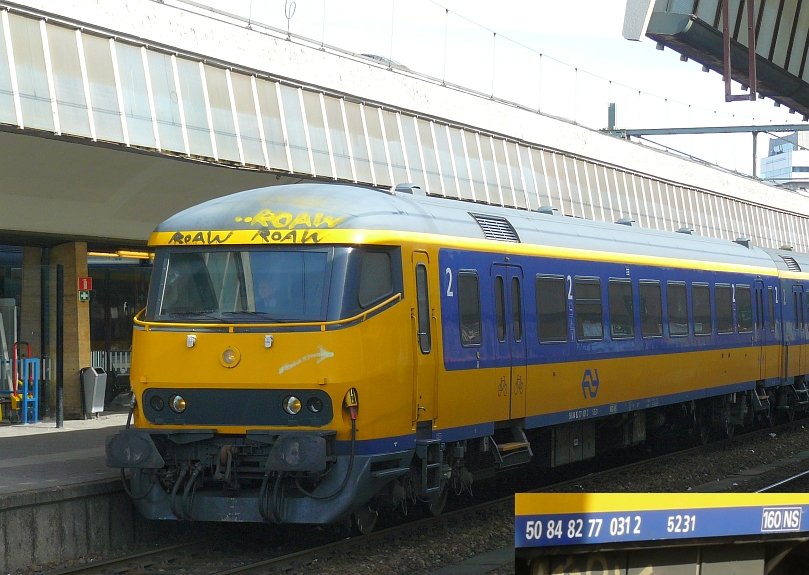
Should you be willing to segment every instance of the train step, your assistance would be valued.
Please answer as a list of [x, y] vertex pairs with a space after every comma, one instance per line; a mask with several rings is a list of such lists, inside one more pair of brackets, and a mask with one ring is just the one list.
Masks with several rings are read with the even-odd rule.
[[770, 403], [769, 396], [765, 394], [756, 393], [752, 393], [753, 408], [755, 412], [764, 411], [768, 411], [770, 408]]
[[809, 389], [807, 389], [806, 384], [802, 381], [792, 384], [792, 389], [794, 390], [797, 400], [797, 405], [805, 405], [809, 404]]
[[421, 461], [421, 483], [420, 496], [427, 496], [439, 493], [442, 488], [442, 477], [443, 451], [441, 447], [441, 442], [437, 439], [418, 439], [416, 442], [416, 453]]
[[502, 442], [498, 444], [493, 436], [487, 437], [490, 443], [495, 457], [495, 467], [498, 469], [504, 469], [528, 463], [532, 459], [533, 455], [530, 443], [527, 439], [522, 428], [513, 428], [511, 433], [515, 436], [513, 441]]

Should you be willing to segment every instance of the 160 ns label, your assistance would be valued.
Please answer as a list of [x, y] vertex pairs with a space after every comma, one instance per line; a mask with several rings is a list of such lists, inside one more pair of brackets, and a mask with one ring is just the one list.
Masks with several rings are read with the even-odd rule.
[[590, 539], [600, 537], [603, 531], [613, 537], [641, 534], [642, 518], [637, 515], [620, 516], [612, 517], [608, 521], [600, 517], [579, 518], [566, 520], [562, 519], [534, 520], [526, 522], [526, 529], [525, 536], [527, 540], [561, 540], [565, 538], [569, 540], [585, 538]]

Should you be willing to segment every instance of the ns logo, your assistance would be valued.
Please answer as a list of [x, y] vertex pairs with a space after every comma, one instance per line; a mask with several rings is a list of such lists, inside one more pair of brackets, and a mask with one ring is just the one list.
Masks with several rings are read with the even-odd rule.
[[597, 369], [593, 370], [587, 369], [584, 373], [581, 384], [583, 396], [586, 400], [588, 397], [591, 399], [596, 397], [599, 389], [599, 378]]

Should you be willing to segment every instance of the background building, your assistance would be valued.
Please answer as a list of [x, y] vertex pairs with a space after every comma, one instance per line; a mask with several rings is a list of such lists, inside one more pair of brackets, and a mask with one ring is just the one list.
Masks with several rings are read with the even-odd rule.
[[795, 132], [786, 136], [770, 139], [768, 156], [761, 161], [761, 178], [780, 186], [795, 190], [809, 191], [809, 132]]

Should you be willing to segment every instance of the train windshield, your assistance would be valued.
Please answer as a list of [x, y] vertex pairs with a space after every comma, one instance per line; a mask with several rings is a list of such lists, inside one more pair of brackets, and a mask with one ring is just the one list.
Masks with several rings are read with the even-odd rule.
[[272, 323], [319, 322], [351, 317], [377, 304], [401, 289], [401, 272], [397, 248], [361, 248], [345, 246], [287, 247], [228, 249], [219, 246], [212, 249], [182, 248], [168, 248], [156, 250], [145, 319], [181, 323]]
[[322, 250], [308, 250], [304, 249], [179, 251], [157, 253], [146, 317], [160, 320], [204, 323], [214, 321], [241, 323], [246, 322], [308, 322], [325, 320], [330, 269], [334, 248]]

